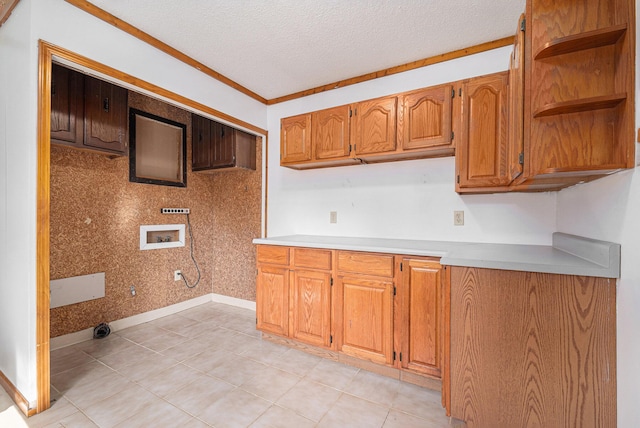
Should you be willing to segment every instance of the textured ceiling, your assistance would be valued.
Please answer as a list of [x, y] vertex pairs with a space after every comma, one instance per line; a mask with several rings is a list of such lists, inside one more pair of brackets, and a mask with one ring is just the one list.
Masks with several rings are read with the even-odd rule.
[[515, 33], [519, 16], [525, 9], [525, 0], [355, 0], [349, 1], [317, 0], [90, 0], [97, 6], [204, 64], [265, 98], [270, 99], [505, 37]]

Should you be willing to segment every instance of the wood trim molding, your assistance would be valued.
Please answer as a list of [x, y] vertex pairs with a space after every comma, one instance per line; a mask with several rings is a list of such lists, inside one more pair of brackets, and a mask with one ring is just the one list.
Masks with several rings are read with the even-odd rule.
[[193, 67], [205, 74], [229, 86], [262, 103], [266, 104], [267, 100], [254, 92], [194, 59], [143, 31], [109, 13], [85, 0], [64, 0], [69, 3], [90, 14], [147, 43], [152, 46], [184, 63]]
[[83, 56], [41, 40], [41, 47], [47, 49], [51, 55], [90, 69], [113, 78], [151, 92], [155, 94], [199, 111], [213, 116], [214, 117], [254, 132], [258, 134], [267, 135], [267, 131], [229, 115], [180, 95], [151, 83], [145, 81]]
[[19, 1], [20, 0], [0, 0], [0, 27], [8, 19], [11, 14], [11, 13]]
[[266, 104], [271, 105], [315, 94], [387, 76], [408, 71], [419, 68], [475, 54], [494, 49], [511, 45], [514, 43], [514, 36], [510, 36], [504, 38], [488, 42], [458, 50], [434, 56], [420, 60], [389, 68], [370, 73], [325, 85], [276, 98], [268, 100]]
[[37, 200], [36, 247], [36, 364], [37, 386], [37, 405], [35, 411], [39, 413], [50, 408], [50, 275], [50, 222], [49, 218], [50, 210], [50, 149], [51, 69], [52, 52], [40, 41], [39, 46], [37, 128], [37, 183], [36, 196]]
[[4, 374], [1, 370], [0, 372], [0, 384], [10, 397], [16, 404], [21, 411], [28, 417], [34, 415], [37, 411], [34, 409], [29, 409], [29, 403], [8, 378]]

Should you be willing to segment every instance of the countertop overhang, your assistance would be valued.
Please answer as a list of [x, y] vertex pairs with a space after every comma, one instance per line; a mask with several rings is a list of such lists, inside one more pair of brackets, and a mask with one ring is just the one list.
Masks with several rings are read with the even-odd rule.
[[440, 257], [442, 265], [473, 267], [508, 270], [614, 278], [620, 278], [620, 244], [597, 240], [558, 232], [552, 234], [552, 246], [438, 241], [371, 238], [301, 235], [296, 235], [254, 239], [253, 243], [258, 244], [387, 253], [420, 256]]

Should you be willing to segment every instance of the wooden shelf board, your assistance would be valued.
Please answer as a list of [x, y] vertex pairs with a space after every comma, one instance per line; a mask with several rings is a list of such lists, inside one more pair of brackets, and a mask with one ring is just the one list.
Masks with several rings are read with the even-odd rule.
[[537, 118], [563, 114], [597, 110], [615, 107], [627, 98], [626, 93], [618, 93], [616, 94], [587, 98], [575, 100], [548, 104], [535, 111], [533, 117]]
[[627, 30], [627, 24], [623, 24], [605, 28], [552, 40], [548, 42], [534, 55], [534, 59], [538, 60], [568, 53], [615, 44]]

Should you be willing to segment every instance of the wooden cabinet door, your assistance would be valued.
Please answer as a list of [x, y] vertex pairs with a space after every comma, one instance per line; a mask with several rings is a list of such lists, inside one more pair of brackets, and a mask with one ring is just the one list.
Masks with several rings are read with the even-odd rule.
[[298, 340], [317, 346], [330, 347], [331, 343], [331, 276], [329, 272], [300, 270], [296, 269], [293, 274], [293, 280], [291, 285], [290, 296], [291, 317], [290, 336]]
[[442, 266], [435, 261], [405, 258], [402, 262], [402, 284], [398, 293], [401, 309], [402, 319], [400, 329], [401, 352], [400, 359], [400, 367], [435, 376], [441, 377], [442, 341], [442, 315], [443, 310], [442, 299]]
[[285, 118], [281, 120], [281, 164], [302, 162], [311, 160], [312, 153], [311, 140], [311, 113]]
[[256, 307], [257, 329], [266, 332], [284, 336], [288, 336], [289, 298], [289, 268], [259, 265], [256, 292]]
[[214, 121], [212, 122], [211, 157], [211, 168], [221, 168], [234, 166], [235, 162], [235, 152], [234, 129], [231, 127]]
[[127, 137], [126, 132], [128, 128], [127, 99], [127, 89], [94, 78], [89, 76], [85, 76], [85, 112], [84, 135], [84, 145], [121, 154], [125, 153], [127, 146]]
[[396, 151], [396, 121], [397, 97], [388, 97], [385, 98], [361, 102], [356, 105], [353, 111], [354, 126], [351, 127], [355, 129], [352, 141], [354, 145], [353, 149], [357, 155], [375, 154]]
[[51, 140], [55, 143], [70, 144], [76, 146], [81, 146], [83, 141], [84, 101], [84, 78], [83, 74], [52, 63], [51, 92]]
[[211, 120], [195, 114], [192, 114], [192, 170], [196, 171], [197, 170], [206, 169], [211, 167], [211, 146], [210, 142], [211, 138]]
[[399, 145], [405, 150], [447, 146], [452, 144], [452, 85], [443, 85], [403, 95], [400, 99], [401, 109], [398, 115], [398, 135], [401, 140]]
[[507, 152], [507, 138], [508, 76], [507, 71], [486, 76], [470, 79], [463, 82], [462, 89], [462, 137], [460, 143], [457, 147], [456, 159], [458, 168], [457, 183], [458, 187], [482, 187], [505, 186], [510, 183]]
[[337, 278], [336, 326], [341, 329], [337, 339], [338, 350], [352, 356], [368, 360], [377, 363], [391, 365], [393, 361], [393, 280], [378, 279], [356, 276], [345, 276]]
[[311, 121], [312, 127], [312, 131], [313, 145], [315, 149], [315, 159], [327, 159], [340, 158], [349, 156], [350, 151], [349, 120], [350, 106], [346, 105], [329, 109], [313, 112]]

